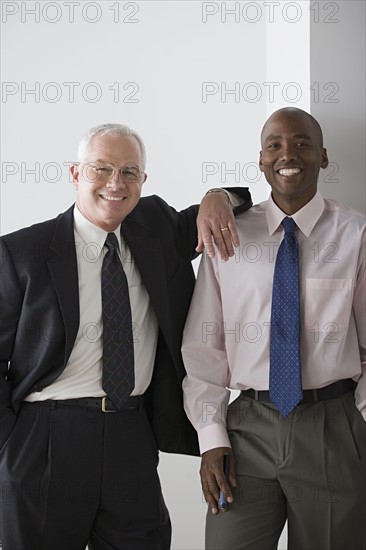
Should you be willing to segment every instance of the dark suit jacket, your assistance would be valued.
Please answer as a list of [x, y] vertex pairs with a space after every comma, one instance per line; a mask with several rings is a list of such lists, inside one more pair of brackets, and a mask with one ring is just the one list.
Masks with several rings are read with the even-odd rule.
[[[0, 404], [10, 406], [16, 414], [24, 397], [31, 392], [40, 391], [54, 381], [64, 370], [72, 350], [79, 326], [78, 274], [73, 229], [73, 206], [57, 218], [25, 228], [0, 238], [0, 324]], [[157, 196], [140, 198], [138, 205], [122, 223], [121, 230], [135, 260], [159, 322], [159, 333], [153, 378], [146, 395], [148, 412], [160, 450], [170, 452], [199, 454], [196, 435], [183, 410], [181, 383], [185, 373], [180, 351], [182, 333], [195, 281], [191, 261], [195, 254], [197, 205], [178, 213]], [[238, 210], [243, 211], [251, 206], [250, 195], [246, 189], [234, 189], [246, 201]], [[6, 439], [6, 421], [13, 412], [3, 406], [3, 414], [0, 420], [0, 446], [2, 425]]]

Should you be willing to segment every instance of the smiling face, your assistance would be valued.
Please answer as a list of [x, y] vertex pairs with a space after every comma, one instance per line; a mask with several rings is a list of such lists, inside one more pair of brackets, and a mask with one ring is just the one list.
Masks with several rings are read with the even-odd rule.
[[268, 120], [263, 128], [261, 140], [262, 144], [259, 165], [272, 189], [272, 197], [276, 204], [287, 214], [292, 214], [300, 209], [313, 198], [317, 190], [317, 181], [320, 168], [326, 168], [328, 164], [327, 151], [323, 148], [321, 131], [316, 122], [306, 113], [298, 109], [289, 108], [275, 112]]
[[[136, 206], [140, 198], [142, 186], [147, 177], [143, 170], [143, 163], [142, 154], [137, 140], [131, 136], [117, 136], [110, 134], [102, 135], [96, 135], [92, 138], [79, 165], [73, 165], [71, 169], [74, 185], [77, 191], [77, 205], [82, 214], [95, 225], [107, 231], [114, 231], [121, 222]], [[127, 166], [132, 170], [124, 170], [125, 176], [121, 175], [120, 169]], [[110, 180], [111, 167], [116, 168]]]

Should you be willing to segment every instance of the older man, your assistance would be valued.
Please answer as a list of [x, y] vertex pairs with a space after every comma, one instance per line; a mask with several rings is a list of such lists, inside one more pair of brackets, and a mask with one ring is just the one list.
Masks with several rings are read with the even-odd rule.
[[[83, 550], [88, 543], [90, 550], [167, 550], [170, 545], [170, 521], [162, 496], [157, 472], [158, 450], [193, 454], [197, 452], [195, 434], [185, 416], [182, 405], [181, 383], [184, 373], [180, 352], [181, 334], [194, 283], [191, 261], [195, 254], [197, 206], [178, 213], [157, 196], [140, 198], [141, 188], [146, 179], [144, 145], [136, 133], [122, 125], [103, 125], [90, 131], [79, 146], [79, 162], [70, 169], [77, 194], [76, 205], [54, 219], [21, 230], [1, 238], [1, 297], [0, 402], [3, 408], [0, 423], [1, 535], [3, 550]], [[206, 212], [218, 241], [230, 245], [226, 227], [232, 228], [232, 214], [224, 193], [211, 193], [206, 199]], [[243, 209], [251, 205], [247, 190], [236, 190], [244, 199]], [[201, 240], [207, 241], [208, 223], [201, 226]]]

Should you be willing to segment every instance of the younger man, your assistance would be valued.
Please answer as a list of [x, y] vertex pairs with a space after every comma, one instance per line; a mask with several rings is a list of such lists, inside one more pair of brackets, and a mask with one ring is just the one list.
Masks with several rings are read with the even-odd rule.
[[[362, 214], [332, 200], [323, 199], [316, 187], [319, 170], [328, 166], [328, 160], [319, 124], [311, 115], [299, 109], [285, 108], [274, 113], [265, 123], [261, 137], [260, 167], [272, 189], [270, 198], [236, 219], [241, 244], [235, 258], [225, 264], [217, 257], [202, 260], [184, 334], [182, 351], [187, 373], [183, 383], [186, 411], [198, 434], [202, 458], [201, 478], [204, 495], [212, 513], [207, 513], [206, 548], [219, 550], [271, 550], [276, 548], [284, 524], [288, 519], [288, 545], [297, 550], [319, 550], [364, 549], [366, 542], [364, 522], [366, 446], [365, 328], [365, 220]], [[220, 488], [229, 502], [229, 512], [217, 515]], [[222, 473], [223, 454], [231, 455], [229, 479], [231, 490]], [[228, 407], [230, 392], [228, 388], [241, 391], [240, 396]]]

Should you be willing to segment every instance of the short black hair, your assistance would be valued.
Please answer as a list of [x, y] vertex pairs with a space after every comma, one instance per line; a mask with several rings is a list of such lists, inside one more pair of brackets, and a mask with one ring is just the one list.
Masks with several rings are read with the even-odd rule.
[[266, 126], [269, 121], [273, 116], [281, 113], [282, 112], [289, 115], [294, 114], [301, 114], [306, 116], [311, 122], [318, 135], [320, 146], [323, 147], [323, 135], [321, 127], [317, 120], [310, 114], [303, 110], [298, 108], [292, 107], [284, 107], [272, 113], [265, 123], [262, 129], [261, 136], [261, 143], [262, 141], [262, 137]]

